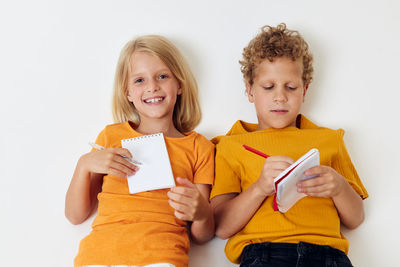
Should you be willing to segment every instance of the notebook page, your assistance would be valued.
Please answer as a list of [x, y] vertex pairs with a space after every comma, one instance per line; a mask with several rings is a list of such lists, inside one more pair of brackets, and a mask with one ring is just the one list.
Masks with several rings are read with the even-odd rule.
[[121, 140], [122, 147], [128, 149], [131, 153], [134, 159], [142, 163], [139, 167], [139, 170], [133, 175], [127, 177], [128, 186], [131, 194], [137, 193], [145, 191], [161, 189], [174, 187], [175, 183], [164, 138], [163, 133], [159, 133], [155, 134], [126, 139]]
[[[279, 211], [283, 213], [290, 209], [294, 204], [302, 198], [306, 196], [304, 193], [297, 192], [297, 182], [301, 180], [310, 179], [316, 177], [308, 177], [303, 174], [307, 169], [311, 168], [320, 164], [319, 155], [319, 151], [316, 149], [312, 149], [303, 156], [278, 176], [274, 181], [278, 181], [283, 175], [287, 174], [287, 177], [284, 177], [279, 183], [277, 187], [276, 197], [276, 201], [278, 205]], [[291, 172], [288, 174], [286, 173]]]

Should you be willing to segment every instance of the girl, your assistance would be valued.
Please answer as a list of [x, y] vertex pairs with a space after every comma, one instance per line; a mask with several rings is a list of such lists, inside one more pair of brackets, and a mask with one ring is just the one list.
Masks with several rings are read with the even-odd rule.
[[[121, 53], [117, 67], [115, 78], [113, 101], [113, 116], [116, 123], [105, 127], [96, 140], [97, 144], [107, 148], [85, 154], [79, 159], [66, 196], [65, 215], [72, 224], [80, 224], [90, 216], [98, 203], [98, 214], [92, 225], [93, 231], [81, 241], [78, 254], [75, 259], [75, 266], [107, 265], [154, 266], [170, 266], [183, 267], [188, 265], [189, 241], [186, 228], [186, 221], [190, 222], [188, 229], [194, 242], [203, 243], [212, 238], [214, 234], [213, 213], [208, 200], [214, 173], [214, 146], [205, 137], [191, 130], [200, 122], [201, 114], [197, 96], [197, 84], [184, 58], [171, 42], [161, 36], [152, 35], [140, 37], [127, 43]], [[181, 185], [170, 190], [166, 189], [129, 194], [126, 176], [135, 174], [139, 168], [128, 161], [132, 156], [128, 150], [121, 148], [121, 140], [160, 132], [164, 134], [173, 173], [177, 183]]]

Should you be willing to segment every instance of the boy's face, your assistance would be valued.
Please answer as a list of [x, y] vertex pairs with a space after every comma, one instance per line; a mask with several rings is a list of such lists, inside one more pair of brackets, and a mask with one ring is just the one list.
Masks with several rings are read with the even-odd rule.
[[294, 61], [287, 57], [280, 57], [271, 62], [267, 59], [263, 60], [256, 68], [254, 73], [253, 84], [246, 83], [246, 89], [249, 101], [255, 105], [259, 125], [258, 130], [269, 128], [277, 128], [279, 129], [291, 126], [295, 126], [297, 115], [299, 114], [301, 106], [304, 101], [306, 90], [304, 87], [302, 78], [303, 68], [301, 60]]

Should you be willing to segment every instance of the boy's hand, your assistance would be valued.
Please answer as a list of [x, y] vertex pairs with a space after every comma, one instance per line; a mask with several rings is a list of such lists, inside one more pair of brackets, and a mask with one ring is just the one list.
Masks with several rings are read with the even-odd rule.
[[294, 160], [289, 157], [285, 156], [272, 156], [267, 158], [265, 162], [259, 178], [255, 183], [261, 193], [265, 196], [269, 196], [275, 193], [275, 189], [274, 180], [278, 175], [292, 164], [294, 163]]
[[319, 175], [319, 177], [313, 178], [297, 183], [298, 192], [304, 193], [310, 196], [331, 198], [337, 196], [341, 192], [343, 187], [346, 182], [345, 178], [338, 173], [332, 168], [327, 166], [320, 165], [309, 169], [305, 173], [306, 176]]
[[111, 174], [122, 178], [128, 175], [133, 175], [138, 169], [138, 167], [134, 165], [124, 158], [123, 156], [131, 158], [132, 156], [128, 150], [124, 148], [108, 148], [101, 150], [93, 151], [83, 155], [79, 160], [79, 164], [88, 172], [105, 174]]
[[192, 221], [198, 221], [205, 220], [208, 218], [210, 211], [210, 205], [207, 199], [205, 199], [195, 185], [187, 179], [182, 178], [178, 177], [177, 182], [184, 186], [178, 186], [174, 187], [168, 192], [169, 202], [170, 206], [175, 209], [175, 216], [181, 220]]

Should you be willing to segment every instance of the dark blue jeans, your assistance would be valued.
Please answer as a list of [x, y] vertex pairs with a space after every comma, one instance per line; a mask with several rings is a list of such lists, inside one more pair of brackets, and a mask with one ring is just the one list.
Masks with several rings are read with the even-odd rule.
[[271, 243], [268, 242], [264, 243], [258, 243], [249, 245], [244, 248], [242, 255], [242, 262], [240, 267], [352, 267], [352, 264], [346, 254], [342, 251], [331, 247], [301, 242], [297, 244], [285, 243]]

